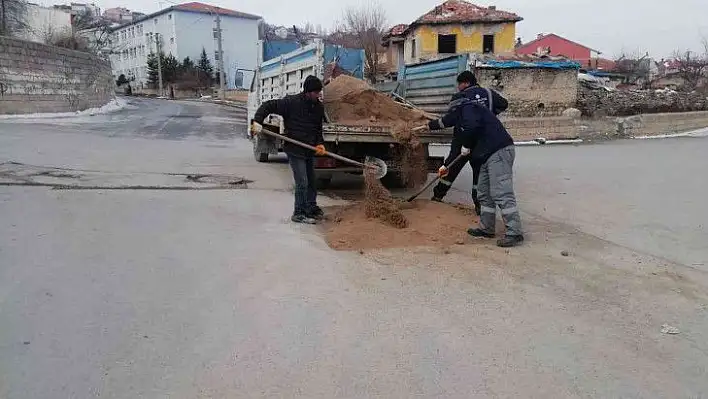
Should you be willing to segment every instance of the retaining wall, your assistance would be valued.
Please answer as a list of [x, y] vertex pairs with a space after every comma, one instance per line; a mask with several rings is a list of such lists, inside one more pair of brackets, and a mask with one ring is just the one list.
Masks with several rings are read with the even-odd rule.
[[78, 111], [104, 105], [114, 98], [115, 85], [112, 75], [110, 62], [92, 54], [0, 36], [0, 114], [48, 113]]
[[695, 112], [651, 114], [645, 114], [628, 117], [618, 117], [587, 118], [577, 119], [566, 117], [544, 117], [524, 118], [502, 117], [504, 125], [516, 141], [527, 141], [542, 137], [546, 139], [565, 139], [580, 138], [584, 139], [603, 138], [628, 138], [644, 136], [656, 136], [682, 133], [700, 129], [708, 128], [708, 111], [697, 111]]

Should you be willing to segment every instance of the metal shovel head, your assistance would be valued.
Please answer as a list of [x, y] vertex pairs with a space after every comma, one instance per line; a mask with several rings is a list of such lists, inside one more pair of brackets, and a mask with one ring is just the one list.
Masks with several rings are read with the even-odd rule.
[[364, 163], [365, 167], [369, 170], [364, 173], [371, 173], [377, 178], [375, 179], [380, 179], [386, 175], [388, 168], [385, 162], [378, 158], [367, 156]]

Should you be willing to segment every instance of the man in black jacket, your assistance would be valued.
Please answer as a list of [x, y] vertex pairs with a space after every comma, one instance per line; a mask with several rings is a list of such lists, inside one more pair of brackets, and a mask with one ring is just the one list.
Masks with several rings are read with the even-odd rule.
[[473, 165], [480, 165], [478, 192], [480, 204], [480, 227], [468, 230], [469, 234], [476, 237], [491, 238], [495, 236], [496, 208], [499, 207], [506, 227], [505, 236], [496, 242], [499, 247], [511, 247], [521, 244], [524, 240], [519, 213], [513, 188], [513, 167], [515, 152], [513, 140], [497, 117], [485, 106], [468, 98], [462, 93], [457, 93], [447, 114], [437, 121], [430, 121], [428, 126], [432, 131], [454, 126], [454, 137], [462, 146], [462, 152], [471, 152], [470, 157]]
[[[462, 170], [467, 161], [473, 169], [473, 185], [471, 194], [475, 207], [476, 213], [480, 215], [480, 203], [478, 199], [478, 184], [480, 165], [475, 165], [470, 158], [457, 163], [451, 167], [448, 167], [457, 156], [461, 154], [462, 146], [459, 140], [453, 138], [449, 155], [444, 161], [444, 165], [440, 172], [443, 177], [433, 190], [433, 201], [441, 202]], [[490, 89], [480, 87], [474, 74], [470, 71], [464, 71], [457, 76], [458, 90], [464, 97], [476, 102], [488, 108], [496, 115], [500, 114], [508, 108], [508, 104], [507, 100], [496, 92]]]
[[318, 207], [316, 199], [317, 195], [314, 167], [314, 155], [324, 155], [325, 151], [322, 129], [325, 114], [323, 105], [319, 99], [323, 86], [322, 82], [316, 76], [308, 76], [304, 81], [302, 93], [263, 103], [257, 111], [252, 122], [252, 132], [256, 134], [261, 133], [263, 120], [270, 114], [276, 114], [282, 117], [284, 121], [285, 133], [288, 137], [316, 147], [316, 152], [304, 148], [288, 142], [283, 143], [283, 150], [287, 155], [290, 166], [292, 170], [295, 183], [295, 198], [294, 211], [291, 220], [297, 223], [313, 224], [324, 217], [323, 211]]

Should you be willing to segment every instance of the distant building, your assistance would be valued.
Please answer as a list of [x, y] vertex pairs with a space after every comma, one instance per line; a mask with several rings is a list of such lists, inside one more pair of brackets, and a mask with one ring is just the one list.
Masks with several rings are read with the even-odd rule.
[[40, 43], [49, 43], [54, 39], [62, 35], [69, 35], [72, 31], [72, 14], [67, 10], [57, 9], [53, 7], [44, 7], [30, 3], [26, 5], [26, 17], [27, 29], [19, 35], [22, 39]]
[[465, 53], [496, 54], [513, 53], [516, 39], [516, 23], [524, 19], [515, 13], [499, 10], [495, 6], [483, 7], [461, 0], [448, 0], [420, 17], [409, 25], [396, 25], [385, 37], [384, 46], [388, 47], [387, 62], [396, 69], [403, 64], [400, 60], [402, 58], [406, 64], [435, 59], [455, 54]]
[[129, 10], [129, 9], [121, 7], [114, 8], [110, 8], [105, 10], [103, 14], [103, 18], [108, 21], [115, 23], [121, 24], [128, 23], [146, 16], [146, 14]]
[[103, 17], [109, 21], [122, 24], [123, 23], [133, 22], [133, 13], [129, 9], [120, 7], [112, 8], [104, 10]]
[[218, 65], [217, 43], [215, 39], [215, 14], [220, 14], [223, 40], [223, 54], [227, 88], [234, 88], [237, 78], [246, 83], [251, 81], [256, 65], [258, 53], [258, 36], [261, 17], [245, 13], [195, 2], [173, 6], [124, 24], [119, 26], [113, 30], [111, 43], [113, 50], [111, 61], [114, 74], [116, 78], [122, 74], [129, 78], [134, 78], [137, 85], [146, 84], [148, 79], [147, 66], [147, 57], [149, 53], [157, 51], [155, 38], [158, 34], [162, 52], [171, 54], [181, 61], [187, 57], [197, 62], [204, 47], [215, 70]]
[[602, 70], [610, 70], [614, 69], [614, 61], [599, 57], [602, 53], [599, 51], [555, 34], [539, 34], [536, 39], [527, 43], [521, 45], [516, 48], [516, 54], [541, 56], [545, 55], [559, 57], [564, 57], [578, 62], [583, 69]]

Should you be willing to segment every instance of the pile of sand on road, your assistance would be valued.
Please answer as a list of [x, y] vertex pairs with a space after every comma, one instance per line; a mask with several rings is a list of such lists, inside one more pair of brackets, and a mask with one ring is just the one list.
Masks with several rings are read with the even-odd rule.
[[420, 246], [443, 247], [461, 244], [469, 241], [467, 229], [477, 224], [478, 220], [471, 208], [461, 205], [454, 205], [423, 200], [417, 200], [408, 204], [400, 211], [407, 222], [405, 227], [394, 226], [366, 216], [366, 204], [362, 203], [343, 208], [337, 212], [331, 220], [325, 224], [325, 239], [329, 246], [337, 250], [357, 250], [414, 247]]

